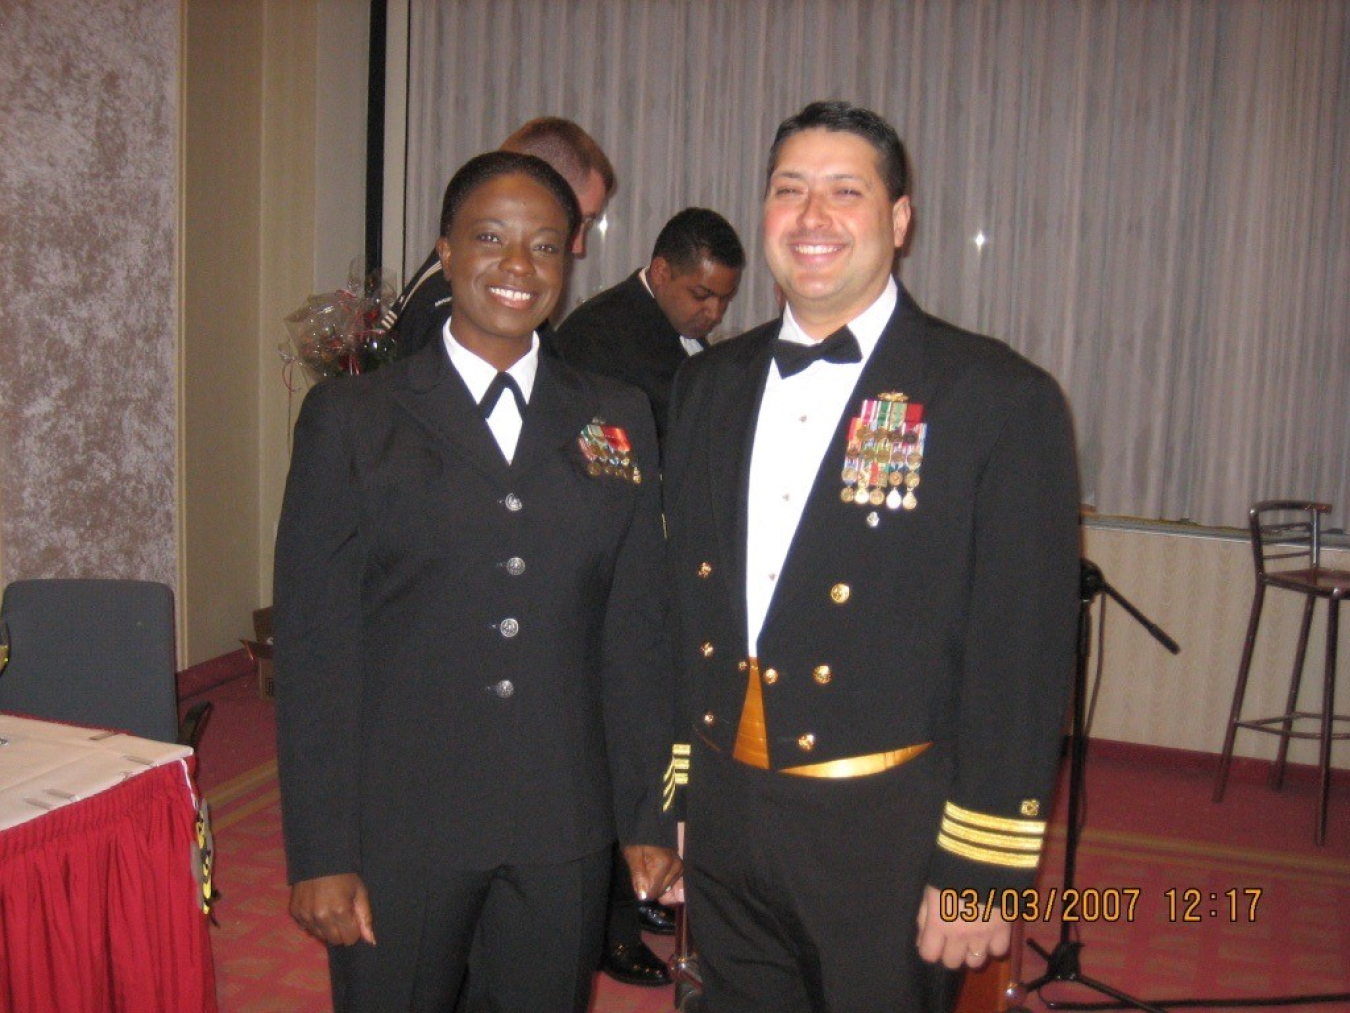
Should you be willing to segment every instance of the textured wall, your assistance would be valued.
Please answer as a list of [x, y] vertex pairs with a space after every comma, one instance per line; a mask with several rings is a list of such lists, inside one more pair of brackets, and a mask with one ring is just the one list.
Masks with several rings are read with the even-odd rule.
[[[1221, 750], [1252, 598], [1254, 565], [1246, 537], [1212, 538], [1158, 530], [1118, 530], [1089, 526], [1085, 529], [1085, 555], [1100, 566], [1109, 584], [1178, 642], [1182, 653], [1172, 656], [1116, 604], [1108, 601], [1104, 664], [1092, 733], [1094, 737], [1216, 753]], [[1243, 712], [1244, 719], [1283, 713], [1304, 599], [1289, 593], [1271, 590], [1267, 596]], [[1302, 709], [1313, 709], [1320, 701], [1326, 639], [1326, 604], [1320, 603], [1312, 630], [1301, 696]], [[1346, 713], [1350, 693], [1350, 630], [1342, 621], [1338, 645], [1337, 712]], [[1236, 755], [1266, 758], [1275, 756], [1275, 737], [1242, 731], [1236, 741]], [[1290, 761], [1309, 764], [1317, 762], [1315, 742], [1299, 741], [1291, 744]], [[1324, 550], [1323, 565], [1350, 568], [1350, 549]], [[1350, 770], [1350, 742], [1338, 742], [1333, 750], [1333, 766]], [[1095, 678], [1101, 601], [1094, 606], [1094, 636], [1090, 675]]]
[[179, 5], [176, 0], [0, 0], [0, 119], [0, 243], [4, 251], [0, 295], [0, 577], [121, 576], [175, 581], [176, 315], [175, 228]]

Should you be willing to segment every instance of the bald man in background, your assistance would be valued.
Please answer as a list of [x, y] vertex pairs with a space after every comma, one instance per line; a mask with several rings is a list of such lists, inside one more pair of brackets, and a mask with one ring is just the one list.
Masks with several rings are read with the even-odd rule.
[[[616, 186], [616, 177], [611, 163], [601, 147], [586, 131], [572, 121], [558, 117], [538, 117], [523, 124], [502, 143], [499, 150], [533, 155], [550, 164], [572, 187], [581, 208], [582, 223], [573, 241], [571, 252], [574, 258], [585, 258], [588, 231], [601, 215]], [[444, 275], [437, 251], [433, 249], [381, 320], [380, 328], [390, 335], [397, 349], [395, 358], [404, 358], [418, 351], [440, 334], [450, 313], [452, 299], [450, 285]]]

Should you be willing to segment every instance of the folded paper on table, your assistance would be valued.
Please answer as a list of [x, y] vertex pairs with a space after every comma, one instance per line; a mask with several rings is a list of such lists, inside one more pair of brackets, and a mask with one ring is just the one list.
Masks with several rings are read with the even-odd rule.
[[191, 747], [145, 739], [130, 735], [0, 714], [0, 830], [19, 825], [48, 811], [98, 793], [151, 768], [192, 756]]

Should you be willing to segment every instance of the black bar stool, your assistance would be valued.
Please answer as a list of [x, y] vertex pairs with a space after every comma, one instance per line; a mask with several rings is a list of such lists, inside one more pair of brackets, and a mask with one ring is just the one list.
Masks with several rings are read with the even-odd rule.
[[[1315, 739], [1319, 742], [1319, 788], [1315, 842], [1324, 845], [1331, 769], [1331, 747], [1333, 740], [1350, 739], [1350, 731], [1335, 732], [1336, 722], [1350, 722], [1350, 715], [1336, 715], [1334, 707], [1339, 605], [1350, 593], [1350, 571], [1323, 568], [1320, 564], [1321, 516], [1330, 510], [1330, 504], [1285, 500], [1258, 502], [1248, 511], [1256, 581], [1250, 616], [1213, 796], [1215, 803], [1223, 800], [1237, 730], [1241, 728], [1273, 734], [1281, 739], [1270, 778], [1271, 786], [1278, 790], [1282, 784], [1290, 738]], [[1241, 711], [1267, 586], [1304, 595], [1306, 599], [1285, 713], [1271, 717], [1241, 720]], [[1298, 711], [1298, 698], [1315, 604], [1319, 598], [1329, 601], [1323, 693], [1320, 711]], [[1299, 730], [1298, 722], [1317, 721], [1317, 730]]]

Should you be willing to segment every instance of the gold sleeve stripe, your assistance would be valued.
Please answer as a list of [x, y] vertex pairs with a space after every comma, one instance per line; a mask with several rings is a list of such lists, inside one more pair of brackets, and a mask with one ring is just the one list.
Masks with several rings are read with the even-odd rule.
[[1033, 869], [1038, 865], [1039, 855], [1027, 855], [996, 851], [962, 843], [940, 833], [938, 837], [938, 846], [951, 853], [978, 862], [1012, 868]]
[[945, 817], [988, 830], [1034, 835], [1044, 835], [1046, 828], [1046, 822], [1033, 820], [1015, 820], [981, 813], [961, 808], [949, 801], [945, 807]]
[[682, 771], [677, 768], [669, 767], [663, 777], [663, 784], [666, 788], [687, 785], [688, 781], [688, 774], [687, 769]]
[[1042, 840], [1039, 836], [1020, 836], [980, 831], [964, 826], [944, 817], [941, 826], [941, 832], [953, 838], [958, 838], [973, 844], [984, 845], [1016, 851], [1040, 852]]
[[688, 784], [690, 760], [690, 744], [678, 743], [672, 746], [672, 758], [663, 776], [662, 801], [662, 811], [668, 811], [673, 803], [677, 788]]

